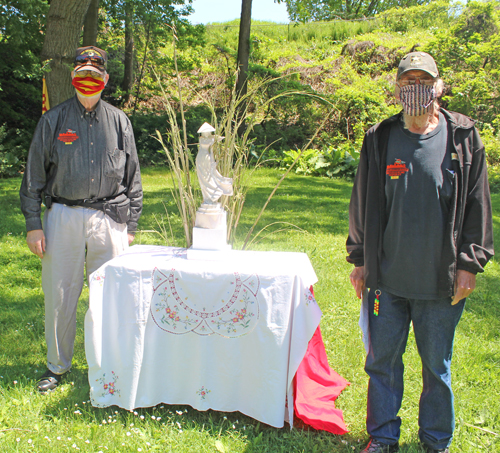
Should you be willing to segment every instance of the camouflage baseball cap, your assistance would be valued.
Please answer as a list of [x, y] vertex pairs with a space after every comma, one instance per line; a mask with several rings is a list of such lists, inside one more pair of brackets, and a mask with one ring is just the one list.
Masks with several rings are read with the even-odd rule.
[[439, 74], [436, 63], [432, 56], [424, 52], [411, 52], [403, 57], [399, 64], [397, 75], [397, 79], [406, 72], [413, 70], [420, 70], [426, 72], [435, 78], [439, 76]]

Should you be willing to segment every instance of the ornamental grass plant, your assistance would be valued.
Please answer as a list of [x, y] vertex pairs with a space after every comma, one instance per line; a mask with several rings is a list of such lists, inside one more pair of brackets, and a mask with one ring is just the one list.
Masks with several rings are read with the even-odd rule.
[[[242, 248], [246, 248], [262, 232], [277, 225], [280, 231], [296, 227], [289, 222], [276, 222], [267, 225], [252, 238], [254, 230], [269, 202], [283, 180], [293, 168], [324, 127], [329, 118], [336, 109], [327, 101], [319, 96], [302, 91], [284, 90], [273, 96], [264, 98], [260, 95], [271, 85], [284, 77], [267, 78], [251, 80], [245, 92], [237, 92], [237, 83], [238, 73], [234, 75], [231, 90], [215, 88], [206, 92], [189, 93], [189, 97], [197, 97], [202, 104], [206, 106], [212, 117], [205, 119], [215, 130], [214, 143], [211, 147], [218, 171], [221, 175], [232, 179], [233, 195], [221, 197], [219, 201], [222, 207], [227, 213], [227, 242], [234, 247], [237, 228], [241, 218], [248, 188], [251, 183], [252, 174], [260, 166], [265, 150], [256, 158], [252, 155], [250, 135], [256, 125], [266, 119], [266, 111], [279, 99], [296, 96], [313, 97], [326, 105], [325, 110], [330, 110], [303, 149], [297, 151], [297, 156], [288, 165], [285, 173], [275, 186], [246, 236]], [[173, 100], [164, 89], [161, 78], [155, 73], [156, 79], [163, 96], [163, 104], [169, 120], [167, 139], [156, 129], [156, 135], [164, 151], [170, 168], [173, 187], [172, 194], [182, 221], [186, 248], [191, 246], [197, 211], [202, 202], [198, 180], [195, 170], [195, 159], [198, 143], [188, 144], [186, 123], [184, 115], [183, 90], [180, 73], [177, 66], [176, 39], [174, 27], [173, 32], [173, 58], [175, 69], [178, 108], [181, 114], [181, 124], [178, 123], [176, 112], [172, 106]], [[171, 242], [163, 221], [158, 221], [161, 230], [160, 234], [167, 243]], [[227, 97], [224, 108], [216, 108], [221, 101], [214, 99], [222, 94]], [[230, 86], [230, 80], [222, 83]]]

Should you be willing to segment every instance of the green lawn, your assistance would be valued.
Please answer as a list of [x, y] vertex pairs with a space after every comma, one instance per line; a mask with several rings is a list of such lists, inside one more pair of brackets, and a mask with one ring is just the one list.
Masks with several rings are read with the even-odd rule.
[[[347, 181], [289, 175], [271, 202], [257, 230], [272, 222], [283, 221], [291, 222], [307, 232], [290, 231], [269, 235], [255, 245], [255, 249], [297, 251], [307, 253], [318, 276], [315, 293], [323, 314], [321, 327], [330, 365], [352, 383], [335, 403], [343, 411], [350, 432], [343, 436], [303, 429], [276, 429], [261, 424], [239, 413], [198, 412], [189, 407], [164, 405], [131, 413], [115, 407], [105, 409], [93, 408], [89, 402], [89, 390], [83, 340], [83, 320], [88, 304], [88, 288], [84, 289], [78, 311], [78, 329], [74, 365], [70, 376], [60, 388], [48, 395], [40, 395], [34, 390], [35, 378], [45, 370], [44, 307], [40, 281], [41, 262], [25, 246], [24, 221], [19, 207], [18, 194], [20, 179], [0, 180], [0, 409], [0, 452], [154, 452], [359, 452], [367, 439], [364, 427], [367, 379], [363, 371], [364, 353], [358, 326], [359, 304], [347, 278], [351, 269], [345, 260], [345, 240], [348, 224], [348, 206], [351, 184]], [[453, 448], [454, 452], [500, 452], [500, 266], [494, 260], [478, 278], [477, 289], [469, 299], [456, 336], [453, 375], [456, 403], [457, 428]], [[174, 235], [170, 240], [181, 246], [180, 225], [170, 193], [170, 179], [163, 169], [146, 169], [143, 173], [145, 205], [139, 228], [148, 231], [159, 229], [156, 219], [168, 209]], [[417, 435], [418, 400], [421, 389], [420, 364], [416, 349], [411, 339], [406, 352], [406, 387], [401, 415], [403, 419], [401, 444], [403, 453], [421, 452]], [[237, 248], [282, 173], [277, 170], [259, 170], [254, 175], [236, 242]], [[495, 241], [500, 244], [500, 194], [493, 194]], [[137, 242], [147, 244], [167, 244], [157, 233], [145, 232], [137, 236]]]

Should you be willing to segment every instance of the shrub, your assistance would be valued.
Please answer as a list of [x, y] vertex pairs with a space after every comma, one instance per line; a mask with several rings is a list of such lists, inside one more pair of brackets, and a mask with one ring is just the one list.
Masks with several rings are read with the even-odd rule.
[[31, 138], [31, 134], [25, 131], [17, 129], [8, 129], [5, 124], [0, 126], [0, 177], [11, 177], [17, 175], [23, 171], [29, 149]]

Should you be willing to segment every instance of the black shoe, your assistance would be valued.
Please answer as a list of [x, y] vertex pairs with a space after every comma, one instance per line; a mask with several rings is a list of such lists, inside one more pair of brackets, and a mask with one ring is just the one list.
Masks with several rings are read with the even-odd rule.
[[382, 443], [372, 438], [366, 447], [361, 453], [394, 453], [399, 451], [399, 444], [397, 443], [390, 445]]
[[424, 446], [426, 453], [450, 453], [450, 452], [449, 448], [439, 449], [434, 449], [426, 445], [424, 445]]
[[60, 383], [64, 374], [59, 375], [54, 373], [49, 370], [47, 370], [44, 374], [39, 380], [37, 384], [37, 388], [40, 393], [44, 393], [48, 391], [54, 390]]

